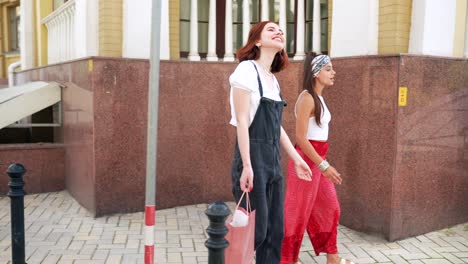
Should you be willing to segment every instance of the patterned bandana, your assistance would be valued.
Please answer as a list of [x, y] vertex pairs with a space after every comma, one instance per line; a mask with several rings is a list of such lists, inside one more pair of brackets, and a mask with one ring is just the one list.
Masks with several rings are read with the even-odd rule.
[[318, 55], [313, 59], [311, 63], [312, 67], [312, 72], [314, 77], [318, 77], [317, 76], [322, 68], [327, 64], [331, 62], [331, 60], [329, 56], [325, 55]]

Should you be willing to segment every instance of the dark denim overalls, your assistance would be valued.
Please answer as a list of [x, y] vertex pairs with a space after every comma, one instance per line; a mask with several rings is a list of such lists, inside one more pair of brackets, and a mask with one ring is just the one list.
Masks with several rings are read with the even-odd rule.
[[[282, 112], [284, 107], [287, 104], [283, 101], [275, 101], [263, 96], [263, 90], [257, 68], [252, 61], [257, 72], [258, 85], [261, 98], [259, 106], [254, 118], [249, 128], [250, 146], [250, 156], [254, 176], [253, 185], [253, 189], [250, 193], [250, 197], [252, 209], [256, 211], [255, 239], [256, 261], [257, 264], [274, 264], [280, 262], [282, 240], [283, 238], [283, 207], [284, 202], [283, 183], [280, 143]], [[237, 140], [236, 140], [232, 173], [233, 193], [236, 200], [238, 202], [242, 194], [240, 187], [240, 178], [242, 173], [243, 167]], [[245, 206], [245, 200], [241, 203]]]

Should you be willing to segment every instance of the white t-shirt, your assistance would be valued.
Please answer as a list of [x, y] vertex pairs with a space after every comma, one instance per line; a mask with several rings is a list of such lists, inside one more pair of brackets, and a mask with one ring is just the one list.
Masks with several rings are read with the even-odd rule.
[[[253, 64], [252, 65], [253, 60], [247, 60], [240, 63], [235, 70], [231, 75], [229, 79], [231, 88], [230, 91], [230, 95], [231, 117], [230, 124], [237, 127], [237, 122], [235, 112], [233, 100], [233, 89], [237, 88], [239, 89], [243, 89], [250, 92], [250, 115], [249, 126], [252, 122], [259, 105], [261, 96], [260, 94], [257, 76], [257, 72]], [[264, 80], [263, 75], [260, 75], [260, 79], [262, 84], [263, 92], [263, 96], [276, 101], [281, 101], [279, 84], [275, 76], [274, 78], [274, 87], [270, 87], [266, 86], [267, 82]], [[256, 66], [259, 72], [261, 71], [260, 65], [256, 64]]]

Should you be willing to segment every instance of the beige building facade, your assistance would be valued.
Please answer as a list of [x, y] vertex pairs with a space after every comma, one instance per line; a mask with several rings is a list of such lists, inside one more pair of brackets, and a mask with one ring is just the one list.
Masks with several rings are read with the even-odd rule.
[[[230, 61], [235, 58], [235, 51], [246, 42], [246, 33], [251, 25], [263, 20], [275, 21], [284, 29], [287, 41], [286, 48], [291, 59], [301, 60], [308, 51], [329, 54], [334, 57], [405, 53], [454, 57], [465, 57], [468, 53], [467, 28], [467, 0], [367, 0], [356, 2], [344, 0], [200, 0], [162, 0], [161, 58], [172, 60], [191, 60]], [[150, 20], [151, 0], [141, 0], [136, 3], [129, 0], [0, 0], [0, 78], [6, 78], [8, 66], [20, 60], [22, 69], [41, 66], [89, 56], [99, 56], [141, 58], [149, 58], [151, 25]]]

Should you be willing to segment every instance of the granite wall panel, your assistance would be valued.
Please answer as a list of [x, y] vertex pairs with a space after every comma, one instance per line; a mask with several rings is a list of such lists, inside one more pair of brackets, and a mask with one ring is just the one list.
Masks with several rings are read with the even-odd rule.
[[64, 156], [65, 150], [63, 144], [44, 144], [39, 143], [35, 144], [4, 144], [0, 145], [0, 195], [5, 195], [10, 191], [8, 186], [9, 178], [6, 172], [9, 165], [13, 163], [21, 163], [27, 170], [23, 177], [25, 184], [24, 189], [27, 194], [49, 192], [60, 191], [65, 189], [65, 175]]
[[392, 203], [392, 218], [390, 236], [391, 240], [412, 236], [464, 222], [468, 220], [468, 163], [468, 80], [468, 65], [466, 59], [462, 59], [410, 56], [402, 56], [399, 65], [400, 71], [399, 86], [408, 87], [407, 105], [399, 107], [395, 118], [398, 124], [398, 128], [396, 132], [397, 143], [394, 182], [394, 197]]
[[[343, 184], [337, 187], [342, 210], [341, 223], [357, 230], [382, 233], [387, 239], [393, 240], [421, 233], [468, 220], [467, 200], [468, 118], [467, 113], [467, 60], [403, 55], [336, 58], [333, 62], [337, 74], [334, 86], [325, 91], [324, 95], [333, 117], [330, 130], [330, 145], [329, 160], [343, 176]], [[22, 82], [30, 80], [60, 81], [67, 87], [63, 89], [63, 127], [56, 134], [56, 141], [64, 145], [66, 187], [79, 202], [96, 215], [143, 210], [146, 167], [146, 139], [148, 77], [149, 63], [145, 60], [94, 57], [20, 72], [19, 78]], [[160, 77], [157, 182], [156, 207], [162, 208], [220, 200], [232, 200], [230, 175], [235, 129], [228, 124], [230, 118], [228, 77], [237, 64], [218, 62], [162, 61]], [[284, 97], [289, 104], [285, 109], [283, 125], [293, 142], [295, 125], [293, 113], [296, 98], [301, 89], [303, 64], [292, 61], [287, 70], [277, 74]], [[398, 86], [408, 86], [408, 106], [398, 107]], [[283, 166], [288, 158], [283, 156]]]

